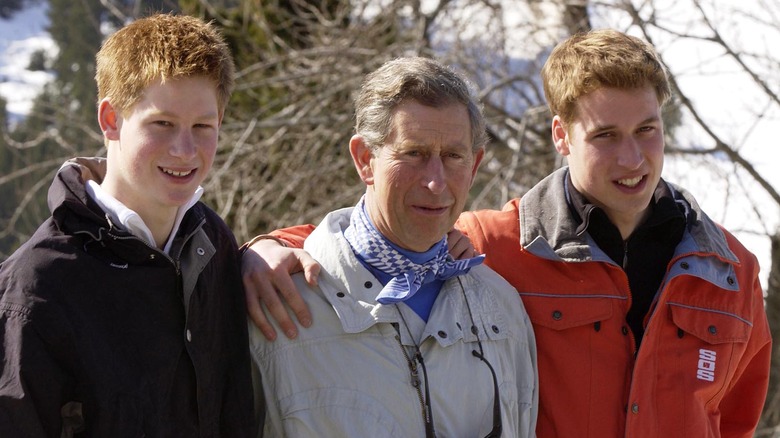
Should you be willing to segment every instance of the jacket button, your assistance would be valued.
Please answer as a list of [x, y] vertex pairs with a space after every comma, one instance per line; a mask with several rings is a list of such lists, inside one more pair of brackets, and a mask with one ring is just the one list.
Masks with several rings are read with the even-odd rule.
[[371, 281], [367, 281], [364, 283], [364, 287], [367, 288], [371, 288], [373, 285]]
[[559, 321], [562, 317], [562, 312], [558, 310], [555, 310], [552, 314], [552, 318], [557, 321], [558, 319]]
[[203, 256], [205, 254], [205, 250], [204, 249], [199, 247], [199, 248], [196, 249], [197, 254], [201, 256]]
[[733, 277], [729, 276], [728, 278], [727, 276], [727, 283], [730, 285], [734, 285], [735, 283], [735, 281]]
[[500, 330], [496, 325], [494, 325], [491, 327], [493, 332], [497, 334], [501, 331]]
[[627, 327], [623, 326], [621, 330], [623, 335], [628, 335], [629, 331]]
[[342, 298], [346, 295], [345, 294], [344, 292], [338, 292], [336, 293], [337, 297]]
[[447, 338], [448, 334], [444, 331], [439, 330], [438, 333], [439, 337], [444, 338], [442, 339]]
[[689, 268], [689, 264], [686, 262], [681, 262], [681, 264], [680, 265], [682, 269], [688, 270]]
[[717, 334], [717, 330], [716, 326], [712, 325], [708, 327], [708, 331], [712, 334], [714, 335]]
[[188, 342], [191, 342], [192, 338], [191, 332], [188, 328], [186, 331], [186, 338]]
[[639, 412], [639, 407], [637, 403], [633, 403], [631, 406], [631, 412], [634, 414], [638, 414]]

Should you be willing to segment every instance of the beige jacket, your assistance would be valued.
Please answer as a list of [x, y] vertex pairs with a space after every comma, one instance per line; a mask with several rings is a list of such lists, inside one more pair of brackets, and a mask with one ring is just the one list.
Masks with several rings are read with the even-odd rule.
[[412, 357], [415, 343], [419, 346], [426, 366], [436, 437], [483, 437], [492, 429], [494, 386], [489, 367], [471, 353], [480, 349], [470, 327], [475, 324], [486, 357], [496, 372], [501, 403], [503, 434], [505, 438], [534, 436], [538, 401], [538, 379], [536, 365], [536, 348], [531, 324], [515, 289], [486, 266], [476, 266], [467, 274], [447, 281], [436, 300], [427, 324], [405, 305], [382, 305], [374, 301], [382, 286], [355, 257], [341, 231], [348, 226], [351, 208], [330, 213], [305, 242], [305, 247], [322, 266], [318, 289], [311, 289], [300, 274], [293, 279], [313, 314], [313, 325], [293, 340], [282, 337], [269, 343], [250, 322], [250, 347], [254, 365], [263, 380], [255, 395], [264, 399], [267, 409], [262, 437], [337, 437], [342, 438], [425, 437], [425, 429], [420, 398], [424, 385], [413, 387], [407, 356]]

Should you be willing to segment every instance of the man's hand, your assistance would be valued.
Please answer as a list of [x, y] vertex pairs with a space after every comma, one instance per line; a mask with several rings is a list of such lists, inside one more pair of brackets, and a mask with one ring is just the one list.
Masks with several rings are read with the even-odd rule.
[[242, 258], [242, 273], [248, 312], [251, 319], [269, 341], [275, 340], [277, 335], [275, 329], [268, 320], [261, 307], [261, 303], [265, 305], [271, 315], [278, 323], [287, 338], [295, 338], [298, 332], [296, 327], [283, 303], [288, 305], [302, 326], [309, 327], [312, 321], [310, 312], [291, 279], [291, 274], [302, 271], [308, 284], [316, 287], [320, 266], [305, 250], [284, 247], [272, 239], [260, 239], [246, 250]]
[[447, 241], [449, 253], [453, 259], [458, 260], [470, 258], [474, 257], [478, 255], [467, 236], [466, 236], [456, 229], [452, 229], [447, 236]]

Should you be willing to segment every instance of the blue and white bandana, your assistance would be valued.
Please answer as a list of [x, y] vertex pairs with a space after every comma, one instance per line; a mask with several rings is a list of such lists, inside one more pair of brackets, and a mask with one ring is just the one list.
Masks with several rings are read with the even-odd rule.
[[412, 297], [422, 285], [435, 280], [446, 280], [452, 277], [467, 273], [471, 267], [481, 264], [484, 260], [484, 255], [462, 260], [453, 260], [448, 252], [446, 236], [434, 246], [437, 250], [434, 257], [425, 263], [417, 264], [396, 249], [375, 227], [368, 216], [365, 207], [364, 196], [353, 210], [350, 219], [350, 225], [344, 232], [344, 236], [355, 252], [362, 258], [365, 263], [382, 272], [392, 277], [377, 296], [377, 302], [384, 304], [391, 304], [404, 301]]

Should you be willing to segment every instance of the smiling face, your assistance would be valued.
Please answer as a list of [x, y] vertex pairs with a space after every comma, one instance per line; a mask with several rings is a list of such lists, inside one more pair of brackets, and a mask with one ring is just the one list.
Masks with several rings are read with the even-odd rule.
[[106, 177], [101, 185], [103, 189], [140, 215], [150, 227], [157, 223], [172, 221], [178, 208], [190, 199], [211, 168], [216, 151], [221, 115], [218, 109], [216, 86], [204, 77], [186, 77], [169, 80], [163, 84], [158, 81], [148, 86], [139, 102], [122, 114], [111, 106], [110, 98], [104, 99], [99, 107], [99, 121], [108, 141], [107, 166]]
[[649, 86], [627, 90], [611, 88], [600, 88], [578, 99], [575, 119], [567, 125], [556, 115], [552, 127], [556, 148], [560, 154], [567, 157], [572, 181], [576, 189], [592, 203], [602, 208], [610, 219], [619, 229], [625, 240], [644, 219], [649, 212], [649, 203], [660, 179], [663, 166], [664, 137], [661, 110], [655, 90]]
[[390, 133], [384, 146], [371, 151], [358, 134], [350, 141], [350, 150], [361, 179], [367, 184], [366, 203], [368, 214], [379, 232], [399, 247], [418, 252], [427, 251], [450, 231], [463, 208], [484, 150], [480, 148], [476, 153], [472, 150], [470, 121], [465, 105], [457, 104], [434, 108], [410, 100], [403, 102], [395, 109]]

